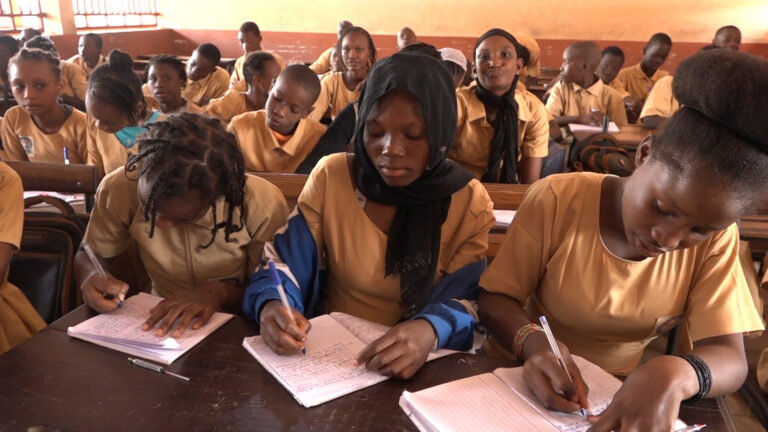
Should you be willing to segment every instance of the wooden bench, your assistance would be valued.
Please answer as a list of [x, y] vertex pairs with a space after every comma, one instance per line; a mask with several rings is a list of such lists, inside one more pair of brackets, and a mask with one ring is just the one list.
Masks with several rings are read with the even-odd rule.
[[38, 191], [55, 192], [68, 194], [81, 193], [85, 195], [85, 212], [90, 212], [93, 207], [95, 194], [101, 179], [98, 168], [90, 165], [49, 163], [18, 161], [5, 161], [11, 168], [19, 174], [25, 191]]

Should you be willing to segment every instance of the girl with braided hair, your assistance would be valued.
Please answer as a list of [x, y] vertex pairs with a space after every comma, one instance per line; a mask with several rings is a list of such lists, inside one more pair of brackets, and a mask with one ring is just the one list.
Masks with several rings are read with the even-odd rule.
[[[195, 318], [194, 329], [206, 323], [215, 310], [236, 309], [242, 300], [244, 286], [261, 257], [263, 246], [287, 220], [288, 210], [284, 197], [275, 186], [263, 179], [246, 175], [243, 159], [235, 139], [217, 119], [184, 112], [147, 125], [148, 131], [138, 139], [139, 152], [130, 156], [124, 168], [118, 168], [104, 178], [97, 192], [96, 202], [84, 240], [101, 259], [107, 272], [115, 259], [135, 240], [142, 262], [152, 282], [152, 293], [166, 298], [149, 312], [144, 330], [156, 329], [157, 335], [179, 337]], [[118, 300], [110, 296], [127, 292], [127, 285], [111, 276], [100, 277], [83, 251], [79, 251], [75, 263], [75, 275], [86, 303], [98, 312], [108, 312], [117, 308]]]

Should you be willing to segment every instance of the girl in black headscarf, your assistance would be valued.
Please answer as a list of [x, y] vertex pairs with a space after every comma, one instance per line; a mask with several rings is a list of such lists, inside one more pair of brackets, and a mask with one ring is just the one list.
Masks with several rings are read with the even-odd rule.
[[531, 184], [540, 177], [542, 160], [547, 154], [549, 131], [546, 109], [538, 98], [517, 84], [519, 74], [523, 67], [522, 47], [512, 35], [502, 29], [492, 29], [479, 38], [474, 47], [475, 69], [478, 79], [470, 86], [457, 89], [458, 111], [458, 127], [450, 157], [472, 172], [484, 182], [519, 183]]
[[[337, 154], [324, 158], [312, 172], [298, 201], [298, 211], [266, 250], [269, 258], [278, 262], [297, 324], [291, 324], [288, 313], [277, 300], [276, 287], [265, 270], [256, 273], [245, 295], [244, 312], [262, 323], [261, 333], [268, 345], [279, 354], [297, 353], [304, 345], [309, 327], [306, 317], [338, 310], [394, 327], [360, 354], [358, 361], [383, 374], [408, 378], [423, 364], [429, 351], [438, 347], [468, 350], [473, 344], [474, 310], [469, 301], [474, 299], [478, 275], [483, 270], [488, 231], [493, 224], [492, 204], [482, 185], [456, 163], [445, 160], [456, 128], [456, 112], [452, 78], [440, 61], [422, 55], [400, 53], [377, 63], [364, 85], [354, 139], [355, 154]], [[318, 270], [324, 266], [327, 271], [327, 280]]]

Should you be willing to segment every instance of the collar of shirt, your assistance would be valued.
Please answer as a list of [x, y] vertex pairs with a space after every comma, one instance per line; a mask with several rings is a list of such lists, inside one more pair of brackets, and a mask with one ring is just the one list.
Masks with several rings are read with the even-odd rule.
[[305, 127], [306, 119], [301, 119], [293, 135], [290, 136], [282, 135], [284, 137], [288, 137], [289, 139], [281, 144], [277, 139], [276, 132], [270, 129], [273, 146], [273, 150], [278, 149], [286, 153], [291, 156], [294, 156], [299, 146]]
[[[484, 105], [475, 94], [475, 90], [477, 83], [473, 82], [468, 87], [470, 95], [468, 99], [467, 116], [468, 121], [472, 122], [486, 117], [486, 113]], [[515, 93], [515, 100], [518, 105], [518, 121], [527, 122], [531, 117], [531, 112], [527, 102], [525, 93], [529, 91], [517, 87]]]

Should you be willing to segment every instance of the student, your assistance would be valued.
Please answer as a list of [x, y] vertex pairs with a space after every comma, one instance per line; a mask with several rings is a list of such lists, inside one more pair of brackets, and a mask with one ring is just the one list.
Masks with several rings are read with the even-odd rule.
[[617, 76], [623, 65], [625, 59], [623, 51], [618, 46], [608, 46], [601, 52], [601, 59], [596, 71], [597, 74], [606, 85], [611, 85]]
[[458, 109], [458, 126], [454, 143], [449, 156], [484, 182], [521, 183], [531, 184], [540, 177], [542, 159], [548, 154], [549, 126], [547, 112], [541, 101], [531, 93], [516, 87], [518, 76], [523, 67], [523, 61], [519, 56], [520, 45], [512, 35], [502, 29], [491, 29], [479, 38], [473, 50], [477, 79], [470, 86], [457, 89]]
[[657, 129], [662, 127], [666, 122], [679, 108], [679, 104], [672, 91], [673, 76], [665, 76], [656, 83], [646, 99], [639, 117], [644, 128], [651, 129]]
[[217, 118], [226, 124], [234, 117], [243, 113], [263, 109], [266, 103], [271, 85], [280, 73], [280, 67], [273, 55], [266, 52], [253, 52], [247, 57], [243, 67], [244, 82], [248, 83], [247, 91], [241, 92], [232, 89], [220, 98], [212, 100], [205, 108], [204, 113]]
[[312, 110], [312, 105], [320, 92], [320, 83], [315, 72], [303, 65], [290, 65], [280, 74], [271, 90], [264, 110], [244, 113], [233, 118], [229, 124], [229, 130], [235, 135], [244, 158], [246, 170], [288, 173], [293, 173], [299, 165], [312, 150], [327, 128], [318, 122], [307, 117]]
[[[84, 101], [87, 84], [87, 78], [82, 68], [69, 62], [60, 60], [59, 67], [61, 75], [62, 87], [60, 97], [63, 102], [74, 107], [83, 112], [85, 111]], [[54, 43], [49, 38], [42, 36], [37, 36], [25, 42], [24, 46], [28, 48], [37, 48], [51, 53], [60, 58], [59, 54], [55, 47]]]
[[553, 88], [546, 102], [546, 108], [554, 118], [558, 126], [565, 127], [570, 124], [602, 125], [604, 115], [608, 115], [611, 121], [619, 125], [626, 125], [627, 121], [622, 96], [618, 91], [604, 84], [595, 72], [601, 59], [600, 49], [597, 44], [591, 41], [581, 41], [570, 45], [564, 52], [560, 75], [561, 79]]
[[23, 48], [9, 61], [9, 78], [14, 96], [19, 105], [8, 110], [2, 123], [2, 142], [6, 153], [4, 157], [9, 160], [40, 162], [65, 163], [65, 151], [69, 161], [74, 164], [82, 164], [86, 161], [87, 129], [86, 118], [84, 113], [68, 105], [58, 103], [63, 85], [60, 73], [58, 56], [51, 52], [32, 48]]
[[[339, 311], [394, 327], [360, 353], [356, 362], [382, 374], [408, 379], [422, 366], [428, 353], [435, 348], [470, 349], [473, 341], [474, 309], [470, 304], [479, 274], [485, 266], [488, 230], [493, 226], [492, 204], [483, 186], [455, 163], [445, 160], [445, 149], [451, 146], [455, 125], [455, 97], [452, 79], [440, 61], [422, 55], [397, 53], [377, 64], [367, 80], [356, 126], [354, 154], [337, 154], [324, 158], [312, 172], [300, 196], [296, 212], [267, 248], [268, 258], [276, 261], [292, 307], [290, 312], [282, 306], [268, 270], [263, 268], [253, 276], [242, 304], [247, 317], [259, 320], [265, 343], [281, 356], [298, 352], [310, 336], [307, 319], [320, 313]], [[318, 279], [320, 268], [327, 272], [327, 278]], [[290, 324], [289, 313], [296, 319], [297, 325]]]
[[365, 29], [358, 27], [351, 27], [346, 30], [339, 41], [337, 50], [340, 51], [345, 70], [327, 75], [321, 82], [321, 92], [314, 105], [314, 109], [309, 117], [319, 122], [330, 106], [332, 119], [345, 107], [358, 99], [360, 93], [359, 89], [376, 60], [376, 49], [369, 34]]
[[141, 89], [142, 82], [133, 71], [133, 63], [129, 54], [116, 50], [109, 52], [109, 60], [96, 68], [91, 74], [86, 94], [86, 103], [88, 122], [87, 163], [98, 167], [102, 176], [111, 172], [125, 165], [128, 155], [137, 153], [138, 148], [137, 144], [138, 136], [148, 131], [142, 124], [156, 121], [161, 117], [160, 113], [147, 108]]
[[653, 85], [661, 78], [668, 75], [668, 72], [658, 69], [664, 64], [672, 46], [672, 42], [669, 36], [663, 33], [656, 33], [649, 40], [643, 50], [643, 56], [641, 62], [633, 66], [622, 69], [611, 85], [620, 92], [627, 94], [624, 99], [628, 118], [630, 122], [635, 122], [638, 117], [644, 102]]
[[17, 40], [8, 35], [0, 35], [0, 85], [2, 85], [2, 105], [3, 109], [1, 114], [4, 115], [5, 110], [11, 106], [15, 105], [15, 101], [13, 99], [8, 77], [8, 66], [9, 60], [19, 51], [19, 44]]
[[[242, 156], [233, 137], [218, 120], [190, 113], [180, 113], [148, 125], [149, 131], [140, 138], [138, 153], [130, 156], [127, 164], [104, 177], [97, 192], [96, 201], [84, 239], [100, 259], [108, 273], [114, 259], [135, 241], [142, 262], [152, 283], [152, 293], [166, 299], [148, 311], [143, 330], [155, 329], [158, 336], [180, 337], [195, 317], [193, 329], [204, 325], [214, 312], [221, 309], [234, 309], [242, 300], [244, 286], [262, 254], [263, 245], [286, 220], [288, 213], [287, 205], [280, 191], [266, 180], [245, 174]], [[75, 278], [82, 291], [84, 302], [99, 313], [114, 311], [118, 307], [117, 298], [106, 298], [103, 294], [118, 294], [127, 290], [126, 284], [109, 275], [101, 277], [84, 252], [79, 250], [75, 260]]]
[[728, 25], [718, 29], [712, 42], [712, 44], [720, 48], [726, 48], [739, 51], [742, 37], [741, 30], [737, 27], [732, 25]]
[[454, 82], [456, 88], [460, 87], [464, 80], [464, 78], [467, 72], [466, 66], [467, 62], [466, 58], [462, 52], [454, 48], [447, 47], [439, 50], [443, 63], [452, 75]]
[[[258, 25], [253, 22], [249, 21], [242, 24], [238, 32], [238, 39], [239, 43], [242, 47], [244, 54], [236, 60], [230, 80], [230, 87], [234, 88], [238, 91], [245, 91], [246, 87], [246, 83], [242, 81], [244, 77], [243, 70], [243, 65], [248, 54], [262, 50], [261, 44], [262, 38]], [[266, 51], [274, 56], [280, 67], [281, 72], [286, 67], [285, 63], [281, 56], [273, 51]]]
[[187, 63], [187, 72], [188, 80], [186, 86], [182, 91], [182, 96], [187, 100], [201, 107], [207, 105], [209, 101], [223, 96], [228, 90], [230, 77], [229, 73], [218, 65], [221, 58], [221, 54], [218, 48], [214, 45], [210, 43], [204, 43], [197, 47], [193, 52]]
[[74, 64], [82, 68], [85, 73], [87, 79], [90, 75], [94, 68], [106, 61], [106, 58], [102, 55], [103, 45], [103, 41], [100, 35], [93, 33], [88, 33], [80, 36], [78, 44], [78, 54], [68, 59], [69, 63]]
[[337, 41], [333, 46], [325, 50], [316, 61], [309, 66], [317, 75], [322, 75], [330, 71], [334, 71], [332, 66], [332, 54], [338, 44], [338, 41], [346, 29], [353, 27], [353, 25], [350, 21], [344, 20], [338, 23], [337, 30]]
[[0, 355], [23, 342], [44, 328], [46, 324], [21, 290], [8, 281], [10, 262], [13, 254], [19, 250], [22, 236], [24, 215], [23, 189], [21, 180], [17, 173], [0, 160], [0, 208]]
[[147, 66], [147, 86], [152, 96], [145, 95], [148, 108], [157, 110], [163, 114], [169, 114], [179, 112], [201, 113], [202, 109], [182, 96], [182, 92], [186, 85], [188, 76], [184, 64], [174, 56], [162, 54], [151, 58]]
[[[763, 329], [739, 263], [737, 219], [756, 205], [768, 191], [764, 178], [768, 168], [768, 131], [761, 117], [768, 108], [768, 100], [757, 96], [768, 91], [768, 63], [762, 59], [727, 50], [714, 50], [694, 55], [679, 65], [674, 84], [675, 94], [684, 107], [675, 113], [658, 137], [648, 136], [637, 149], [637, 169], [627, 178], [585, 172], [549, 177], [529, 188], [497, 256], [481, 279], [480, 318], [493, 336], [487, 352], [514, 354], [524, 362], [524, 379], [547, 408], [568, 412], [587, 406], [586, 387], [570, 354], [581, 355], [613, 374], [628, 376], [605, 412], [593, 419], [592, 431], [628, 430], [639, 431], [672, 430], [681, 402], [731, 393], [739, 388], [747, 374], [742, 333]], [[651, 340], [679, 323], [694, 345], [686, 356], [660, 355], [640, 365], [642, 353]], [[529, 324], [545, 314], [564, 355], [573, 385], [559, 367], [541, 330]]]
[[26, 42], [32, 39], [37, 36], [41, 36], [40, 30], [32, 28], [24, 28], [19, 35], [19, 43], [20, 47], [24, 46]]
[[330, 60], [330, 65], [331, 63], [330, 69], [327, 73], [323, 75], [323, 77], [329, 73], [338, 72], [344, 71], [344, 65], [341, 56], [340, 52], [333, 46], [331, 53]]
[[415, 33], [410, 27], [404, 27], [398, 32], [397, 41], [398, 50], [402, 50], [407, 46], [415, 44], [419, 42]]

